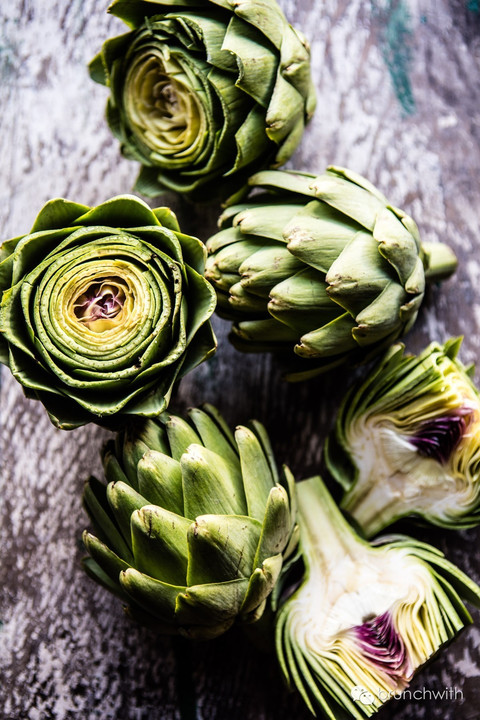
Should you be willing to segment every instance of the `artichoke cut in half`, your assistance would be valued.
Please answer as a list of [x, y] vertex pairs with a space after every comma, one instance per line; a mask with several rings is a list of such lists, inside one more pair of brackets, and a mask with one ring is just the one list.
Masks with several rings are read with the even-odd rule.
[[480, 588], [433, 547], [403, 536], [385, 537], [372, 545], [358, 536], [345, 520], [318, 476], [297, 485], [298, 517], [300, 529], [300, 545], [306, 568], [302, 585], [285, 601], [278, 614], [276, 624], [276, 648], [282, 671], [289, 685], [298, 689], [313, 714], [318, 711], [331, 720], [352, 717], [358, 720], [372, 715], [387, 701], [407, 687], [417, 671], [460, 632], [472, 620], [461, 598], [480, 606]]
[[301, 34], [289, 25], [275, 0], [252, 1], [208, 0], [193, 3], [189, 0], [114, 0], [108, 11], [126, 22], [131, 31], [121, 36], [109, 39], [90, 64], [90, 74], [94, 80], [109, 87], [110, 95], [107, 106], [107, 119], [112, 132], [120, 141], [123, 155], [143, 165], [134, 189], [148, 196], [155, 196], [165, 190], [172, 190], [200, 202], [216, 200], [239, 191], [252, 173], [269, 166], [280, 166], [292, 155], [315, 108], [314, 88], [310, 75], [310, 54], [308, 44]]
[[372, 536], [398, 519], [407, 516], [416, 516], [430, 523], [450, 528], [466, 528], [480, 523], [480, 396], [471, 379], [473, 368], [465, 368], [456, 356], [462, 339], [451, 339], [443, 345], [432, 343], [419, 356], [405, 355], [403, 345], [397, 343], [364, 380], [353, 386], [342, 401], [333, 430], [326, 443], [325, 458], [328, 469], [345, 490], [340, 506], [353, 517], [368, 538]]
[[217, 291], [219, 314], [234, 321], [231, 340], [239, 350], [282, 352], [289, 367], [288, 380], [303, 380], [337, 366], [364, 362], [385, 349], [412, 327], [424, 296], [426, 282], [447, 278], [456, 268], [456, 258], [448, 247], [441, 243], [421, 243], [416, 224], [408, 215], [389, 204], [387, 199], [367, 180], [347, 169], [330, 166], [324, 175], [316, 176], [298, 172], [263, 171], [250, 178], [252, 193], [244, 203], [228, 207], [219, 219], [220, 231], [208, 240], [206, 275]]
[[30, 233], [4, 242], [0, 250], [0, 361], [9, 366], [14, 376], [22, 385], [27, 396], [38, 399], [44, 404], [52, 421], [60, 428], [69, 429], [90, 422], [116, 425], [128, 415], [156, 416], [167, 407], [175, 380], [215, 352], [216, 342], [209, 320], [215, 306], [215, 293], [204, 277], [205, 247], [198, 239], [181, 233], [174, 213], [168, 208], [151, 209], [137, 197], [125, 195], [113, 198], [93, 208], [62, 199], [49, 201], [40, 212]]
[[216, 409], [207, 405], [190, 411], [188, 421], [166, 413], [158, 420], [139, 421], [117, 437], [116, 444], [108, 447], [104, 456], [104, 467], [108, 486], [92, 477], [85, 489], [84, 501], [96, 534], [84, 532], [84, 542], [90, 557], [84, 562], [88, 574], [121, 597], [135, 618], [164, 632], [199, 639], [213, 638], [226, 631], [236, 620], [251, 623], [260, 618], [279, 577], [284, 559], [291, 556], [298, 542], [294, 480], [287, 467], [278, 472], [265, 428], [254, 420], [248, 427], [239, 426], [233, 435]]

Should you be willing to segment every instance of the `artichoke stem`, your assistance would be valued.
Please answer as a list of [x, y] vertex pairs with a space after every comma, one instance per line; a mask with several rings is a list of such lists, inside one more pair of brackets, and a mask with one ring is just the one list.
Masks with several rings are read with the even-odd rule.
[[458, 264], [458, 260], [452, 250], [446, 244], [439, 242], [425, 242], [421, 244], [428, 259], [427, 266], [425, 270], [425, 275], [427, 282], [437, 282], [449, 277], [455, 271]]
[[355, 554], [359, 544], [363, 546], [363, 542], [355, 535], [347, 521], [338, 508], [320, 477], [317, 476], [297, 484], [298, 511], [300, 516], [301, 542], [306, 564], [311, 570], [313, 566], [321, 572], [336, 563], [336, 559]]
[[398, 515], [399, 498], [389, 490], [387, 481], [383, 484], [374, 484], [367, 488], [356, 483], [345, 496], [341, 503], [342, 510], [352, 517], [361, 529], [364, 536], [368, 539], [372, 538], [395, 520]]

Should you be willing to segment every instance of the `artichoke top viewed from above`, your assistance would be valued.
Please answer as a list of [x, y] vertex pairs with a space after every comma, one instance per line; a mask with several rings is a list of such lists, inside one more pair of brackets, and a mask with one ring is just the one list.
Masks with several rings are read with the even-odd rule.
[[204, 277], [205, 247], [199, 240], [181, 232], [174, 214], [167, 208], [150, 209], [142, 200], [128, 195], [114, 198], [92, 208], [62, 199], [49, 201], [40, 212], [30, 233], [4, 242], [0, 251], [0, 361], [8, 366], [28, 397], [39, 399], [45, 406], [52, 421], [60, 428], [69, 429], [90, 422], [108, 424], [131, 415], [156, 416], [167, 407], [175, 381], [215, 352], [216, 342], [209, 320], [215, 306], [215, 293]]
[[340, 506], [352, 516], [369, 538], [403, 516], [418, 516], [431, 523], [450, 528], [470, 527], [480, 523], [480, 396], [471, 379], [472, 368], [465, 368], [457, 357], [461, 341], [457, 339], [441, 345], [433, 343], [417, 356], [405, 355], [403, 345], [394, 346], [364, 380], [354, 385], [347, 393], [340, 407], [334, 429], [326, 442], [325, 459], [328, 469], [346, 491]]
[[278, 472], [266, 431], [260, 423], [252, 421], [248, 427], [240, 426], [232, 433], [219, 413], [211, 406], [190, 410], [188, 422], [177, 416], [163, 414], [159, 420], [135, 421], [104, 454], [104, 468], [108, 486], [92, 477], [86, 487], [84, 501], [96, 534], [84, 533], [84, 542], [90, 557], [84, 563], [89, 575], [123, 599], [134, 617], [164, 632], [199, 639], [208, 639], [224, 633], [237, 619], [251, 624], [261, 617], [268, 597], [277, 583], [284, 560], [292, 556], [298, 541], [294, 479], [287, 467]]
[[426, 281], [437, 281], [449, 276], [456, 269], [456, 257], [444, 243], [422, 243], [415, 223], [408, 215], [389, 204], [386, 198], [369, 182], [352, 171], [332, 166], [321, 176], [291, 171], [263, 171], [250, 178], [251, 194], [243, 203], [229, 206], [219, 219], [220, 231], [208, 240], [206, 276], [216, 288], [218, 313], [234, 322], [231, 338], [237, 348], [247, 351], [281, 351], [291, 367], [286, 379], [303, 380], [337, 366], [363, 362], [385, 349], [412, 327], [424, 296]]
[[279, 611], [276, 622], [276, 644], [279, 661], [287, 682], [297, 688], [313, 714], [317, 709], [330, 720], [349, 717], [361, 720], [374, 714], [380, 707], [407, 687], [417, 671], [472, 621], [461, 598], [480, 608], [480, 588], [435, 548], [408, 537], [396, 536], [381, 538], [373, 545], [360, 538], [345, 520], [319, 476], [297, 484], [298, 517], [300, 532], [300, 545], [306, 568], [304, 578], [297, 590], [288, 598]]
[[108, 40], [90, 64], [90, 77], [111, 89], [106, 111], [111, 132], [120, 140], [122, 155], [143, 165], [134, 188], [146, 196], [155, 196], [167, 189], [183, 194], [194, 201], [209, 202], [236, 193], [244, 186], [250, 174], [266, 167], [281, 166], [292, 155], [315, 108], [314, 88], [310, 76], [310, 55], [308, 45], [300, 33], [289, 25], [275, 0], [166, 0], [159, 2], [148, 0], [115, 0], [108, 11], [128, 24], [132, 31]]

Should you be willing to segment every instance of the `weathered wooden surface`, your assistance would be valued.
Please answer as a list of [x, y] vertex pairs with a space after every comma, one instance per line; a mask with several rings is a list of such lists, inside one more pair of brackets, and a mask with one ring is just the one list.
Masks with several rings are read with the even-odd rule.
[[[118, 601], [86, 579], [79, 564], [83, 552], [78, 538], [87, 521], [79, 500], [86, 475], [100, 471], [98, 452], [106, 434], [91, 426], [68, 434], [53, 429], [40, 405], [26, 400], [6, 370], [2, 370], [1, 445], [0, 688], [0, 717], [10, 720], [114, 719], [119, 720], [237, 720], [307, 719], [310, 715], [299, 699], [284, 692], [273, 658], [265, 658], [236, 632], [211, 643], [180, 646], [131, 624], [123, 615]], [[310, 38], [319, 102], [318, 112], [290, 166], [320, 172], [330, 162], [347, 165], [364, 174], [418, 220], [424, 239], [448, 241], [457, 251], [461, 264], [455, 278], [432, 292], [406, 345], [416, 351], [432, 340], [465, 333], [462, 360], [478, 361], [480, 351], [479, 220], [480, 154], [480, 17], [478, 0], [282, 0], [287, 15]], [[106, 36], [124, 31], [121, 23], [105, 15], [106, 0], [13, 0], [2, 3], [0, 22], [1, 123], [0, 146], [0, 223], [2, 239], [26, 232], [44, 201], [59, 195], [90, 205], [131, 189], [136, 167], [120, 157], [102, 117], [106, 91], [88, 80], [85, 65]], [[292, 387], [280, 383], [278, 368], [269, 356], [241, 356], [226, 343], [227, 324], [215, 320], [221, 346], [216, 357], [184, 380], [172, 407], [177, 410], [205, 401], [216, 403], [233, 425], [254, 416], [267, 423], [279, 458], [289, 462], [299, 477], [317, 469], [323, 440], [337, 404], [340, 374]], [[395, 701], [377, 717], [405, 720], [434, 718], [472, 720], [480, 717], [480, 616], [473, 612], [477, 623], [420, 675], [411, 688], [429, 691], [458, 688], [456, 699]], [[474, 530], [457, 534], [431, 531], [421, 536], [439, 544], [453, 561], [480, 582], [479, 532]], [[213, 228], [216, 210], [193, 209], [175, 200], [183, 227], [205, 239]]]

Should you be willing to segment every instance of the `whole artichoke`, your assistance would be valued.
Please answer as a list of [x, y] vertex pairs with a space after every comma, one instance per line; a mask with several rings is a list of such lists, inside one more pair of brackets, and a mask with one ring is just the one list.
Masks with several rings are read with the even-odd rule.
[[30, 233], [5, 242], [0, 249], [0, 361], [9, 366], [27, 396], [41, 400], [56, 426], [69, 429], [91, 421], [107, 424], [118, 415], [156, 416], [167, 407], [174, 381], [215, 352], [216, 342], [209, 321], [215, 306], [215, 294], [204, 277], [205, 247], [198, 239], [181, 233], [175, 215], [167, 208], [152, 210], [142, 201], [132, 196], [119, 196], [93, 208], [60, 199], [52, 200], [41, 210]]
[[367, 360], [407, 332], [414, 322], [424, 295], [425, 281], [439, 280], [451, 274], [456, 266], [456, 257], [443, 243], [421, 243], [416, 224], [408, 215], [390, 205], [384, 196], [366, 180], [352, 171], [331, 166], [319, 177], [297, 172], [265, 171], [253, 176], [249, 183], [256, 192], [245, 203], [228, 207], [219, 220], [221, 230], [206, 243], [209, 253], [205, 274], [217, 291], [219, 314], [234, 320], [232, 340], [239, 349], [250, 351], [295, 351], [289, 362], [293, 369], [286, 379], [297, 380], [304, 379], [345, 363], [353, 364]]
[[194, 4], [188, 0], [115, 0], [108, 10], [131, 26], [131, 32], [108, 40], [89, 66], [92, 79], [110, 87], [111, 94], [107, 106], [107, 119], [113, 134], [120, 140], [123, 156], [140, 162], [142, 167], [135, 189], [147, 196], [154, 196], [167, 189], [181, 193], [196, 201], [209, 201], [226, 196], [242, 187], [251, 173], [268, 166], [280, 166], [291, 156], [315, 107], [314, 89], [311, 81], [309, 49], [303, 37], [289, 25], [275, 0], [198, 0]]
[[290, 556], [297, 543], [298, 529], [295, 524], [295, 481], [286, 467], [279, 477], [266, 431], [260, 423], [253, 421], [249, 427], [238, 427], [233, 435], [217, 410], [207, 405], [202, 409], [191, 409], [188, 422], [179, 417], [163, 415], [159, 420], [139, 422], [117, 437], [116, 446], [110, 445], [103, 458], [108, 487], [92, 477], [86, 487], [84, 501], [98, 536], [85, 532], [84, 542], [91, 557], [86, 560], [86, 569], [91, 576], [123, 599], [134, 617], [167, 633], [175, 633], [194, 638], [212, 638], [226, 631], [236, 619], [252, 623], [262, 615], [266, 600], [277, 582], [284, 558]]
[[330, 472], [345, 490], [341, 505], [354, 519], [367, 537], [371, 537], [401, 517], [416, 516], [437, 525], [453, 528], [471, 527], [480, 523], [480, 396], [471, 379], [473, 368], [465, 368], [457, 357], [461, 339], [455, 339], [441, 345], [433, 343], [417, 356], [405, 355], [403, 345], [395, 345], [365, 379], [352, 386], [342, 401], [334, 428], [325, 445], [325, 461]]

